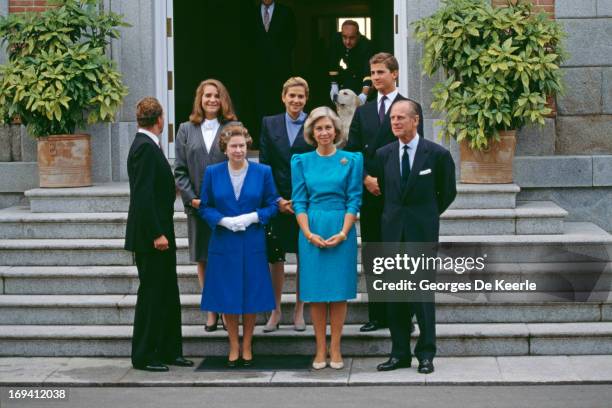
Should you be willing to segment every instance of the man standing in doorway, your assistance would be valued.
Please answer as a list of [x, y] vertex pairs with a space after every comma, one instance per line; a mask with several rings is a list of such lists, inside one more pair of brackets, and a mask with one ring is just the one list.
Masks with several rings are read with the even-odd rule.
[[[439, 217], [455, 199], [456, 193], [455, 164], [448, 150], [436, 143], [427, 140], [417, 131], [420, 110], [417, 104], [409, 100], [402, 100], [392, 106], [390, 116], [392, 132], [398, 140], [379, 149], [376, 153], [375, 162], [376, 173], [384, 202], [381, 227], [381, 237], [383, 242], [393, 243], [404, 242], [413, 244], [407, 248], [422, 247], [426, 244], [439, 242]], [[416, 315], [419, 328], [419, 336], [414, 353], [419, 361], [418, 373], [428, 374], [434, 371], [433, 359], [436, 353], [435, 309], [433, 293], [412, 302], [391, 302], [386, 305], [392, 344], [391, 356], [387, 361], [378, 365], [378, 371], [387, 371], [411, 366], [410, 336], [412, 316]], [[408, 249], [419, 253], [409, 255], [419, 257], [420, 250]]]
[[[372, 265], [371, 259], [375, 256], [369, 243], [381, 242], [381, 216], [383, 208], [383, 203], [378, 182], [375, 176], [375, 154], [377, 149], [395, 141], [395, 137], [391, 131], [390, 121], [388, 112], [391, 106], [398, 101], [408, 99], [398, 93], [396, 83], [399, 73], [399, 67], [397, 59], [389, 53], [377, 53], [369, 61], [371, 78], [374, 87], [377, 91], [377, 98], [357, 108], [351, 123], [346, 150], [360, 152], [364, 155], [364, 184], [362, 206], [360, 212], [360, 221], [362, 244], [362, 265]], [[378, 302], [368, 302], [368, 313], [369, 321], [359, 329], [363, 332], [368, 332], [387, 327], [387, 316], [385, 304]], [[418, 127], [419, 134], [423, 134], [423, 122], [421, 106], [415, 102], [419, 118]], [[373, 271], [362, 270], [364, 274], [369, 274]]]
[[131, 355], [134, 368], [148, 371], [161, 372], [169, 371], [167, 365], [173, 365], [186, 367], [193, 366], [193, 362], [184, 358], [182, 354], [181, 313], [176, 268], [176, 249], [173, 219], [176, 193], [174, 178], [171, 168], [160, 147], [160, 136], [164, 127], [163, 109], [157, 99], [150, 97], [145, 97], [137, 103], [136, 112], [139, 129], [129, 151], [127, 167], [130, 187], [130, 199], [125, 242], [125, 249], [134, 252], [138, 272], [139, 284], [135, 313]]
[[292, 64], [293, 52], [296, 41], [296, 23], [293, 11], [288, 7], [271, 0], [261, 0], [254, 19], [255, 23], [254, 35], [255, 69], [254, 75], [255, 89], [255, 104], [256, 116], [255, 121], [256, 127], [251, 134], [259, 136], [262, 117], [277, 114], [282, 111], [283, 107], [279, 100], [284, 82], [293, 75]]
[[353, 20], [345, 20], [341, 27], [341, 32], [336, 34], [332, 41], [330, 49], [329, 74], [331, 83], [330, 96], [334, 103], [340, 89], [350, 89], [358, 95], [363, 105], [365, 103], [371, 86], [369, 60], [373, 54], [371, 42], [369, 39], [360, 33], [359, 26], [357, 22]]

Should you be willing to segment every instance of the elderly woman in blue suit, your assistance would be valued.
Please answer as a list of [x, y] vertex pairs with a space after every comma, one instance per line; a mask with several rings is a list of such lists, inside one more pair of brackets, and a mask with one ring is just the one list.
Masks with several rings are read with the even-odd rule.
[[[278, 197], [270, 167], [247, 160], [247, 148], [253, 142], [246, 129], [240, 124], [230, 124], [223, 130], [219, 142], [221, 150], [228, 156], [228, 161], [209, 166], [205, 172], [201, 189], [202, 202], [198, 212], [213, 230], [209, 246], [207, 273], [202, 296], [201, 309], [224, 314], [229, 338], [228, 367], [235, 367], [241, 363], [245, 365], [252, 365], [252, 339], [257, 313], [275, 310], [275, 302], [266, 253], [265, 226], [278, 211], [277, 204]], [[241, 357], [238, 328], [240, 314], [243, 320], [243, 340]]]

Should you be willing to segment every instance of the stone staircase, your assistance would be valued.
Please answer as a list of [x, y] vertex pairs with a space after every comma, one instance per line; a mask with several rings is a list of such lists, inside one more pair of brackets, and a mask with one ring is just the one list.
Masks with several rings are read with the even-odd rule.
[[[128, 184], [118, 183], [77, 189], [36, 189], [25, 192], [31, 207], [16, 207], [0, 210], [0, 356], [128, 356], [138, 281], [131, 254], [122, 249], [129, 198]], [[581, 276], [593, 275], [597, 281], [595, 293], [582, 293], [586, 301], [574, 302], [563, 298], [544, 301], [542, 296], [530, 298], [513, 295], [486, 297], [482, 294], [472, 297], [441, 294], [437, 296], [437, 330], [439, 355], [454, 356], [558, 355], [608, 354], [612, 352], [612, 296], [608, 295], [612, 273], [609, 257], [603, 262], [580, 256], [612, 245], [612, 236], [593, 224], [564, 222], [567, 212], [552, 202], [516, 202], [516, 196], [520, 190], [516, 185], [460, 185], [457, 199], [442, 217], [441, 242], [476, 243], [488, 254], [489, 275], [517, 283], [529, 277], [555, 276], [568, 270]], [[200, 298], [195, 269], [188, 261], [185, 217], [177, 201], [175, 223], [178, 240], [178, 272], [181, 294], [185, 354], [196, 356], [226, 353], [226, 332], [206, 333], [203, 329], [204, 316], [199, 309]], [[293, 332], [290, 326], [296, 279], [295, 257], [288, 258], [281, 331], [264, 335], [257, 327], [255, 348], [257, 353], [311, 354], [315, 349], [312, 328], [302, 333]], [[358, 298], [350, 302], [343, 344], [344, 354], [366, 356], [387, 354], [390, 348], [388, 330], [364, 334], [357, 330], [367, 317], [367, 296], [364, 277], [360, 273]]]

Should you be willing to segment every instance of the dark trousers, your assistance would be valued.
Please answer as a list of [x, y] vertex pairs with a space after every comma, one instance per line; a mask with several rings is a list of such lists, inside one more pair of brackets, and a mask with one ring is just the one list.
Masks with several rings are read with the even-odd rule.
[[170, 249], [166, 251], [136, 252], [135, 257], [140, 284], [138, 290], [134, 322], [131, 357], [133, 366], [143, 366], [147, 364], [173, 360], [182, 355], [181, 316], [179, 293], [176, 270], [176, 250]]
[[[360, 231], [362, 242], [361, 255], [362, 253], [362, 265], [373, 265], [373, 258], [378, 255], [368, 247], [367, 243], [377, 243], [381, 242], [381, 219], [383, 206], [381, 197], [374, 196], [367, 191], [364, 191], [363, 198], [363, 204], [360, 211]], [[382, 327], [387, 326], [387, 320], [386, 303], [380, 302], [368, 302], [368, 318], [370, 322], [377, 321]], [[364, 271], [362, 273], [371, 273], [371, 271]]]
[[435, 302], [395, 302], [397, 303], [387, 303], [388, 321], [392, 342], [392, 347], [391, 356], [403, 359], [411, 358], [410, 333], [412, 318], [415, 314], [419, 328], [419, 336], [414, 350], [414, 354], [419, 361], [423, 359], [433, 360], [436, 353]]

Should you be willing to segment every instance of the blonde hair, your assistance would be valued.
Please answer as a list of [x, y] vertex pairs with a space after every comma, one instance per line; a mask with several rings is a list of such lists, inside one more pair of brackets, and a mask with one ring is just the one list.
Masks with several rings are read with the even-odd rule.
[[297, 76], [295, 77], [291, 77], [283, 84], [282, 93], [283, 98], [287, 92], [289, 88], [299, 86], [303, 87], [305, 91], [306, 98], [308, 98], [309, 94], [309, 86], [306, 80], [301, 77]]
[[238, 122], [234, 122], [226, 125], [222, 130], [218, 141], [220, 150], [224, 153], [226, 152], [227, 146], [232, 137], [239, 136], [243, 136], [247, 145], [247, 149], [251, 147], [253, 141], [246, 127], [242, 123]]
[[337, 145], [344, 141], [345, 135], [343, 134], [341, 122], [338, 116], [333, 110], [326, 106], [322, 106], [314, 109], [309, 115], [304, 124], [304, 139], [307, 143], [316, 147], [317, 143], [314, 137], [314, 130], [313, 128], [317, 121], [323, 118], [329, 118], [332, 122], [335, 129], [335, 137], [333, 142]]
[[225, 86], [219, 81], [215, 79], [206, 79], [200, 83], [196, 90], [196, 94], [194, 100], [192, 112], [189, 118], [191, 122], [197, 125], [201, 124], [204, 120], [205, 116], [203, 107], [202, 106], [202, 99], [204, 92], [204, 88], [209, 85], [213, 86], [218, 90], [221, 105], [217, 118], [221, 124], [233, 120], [237, 120], [237, 117], [234, 111], [231, 99]]

